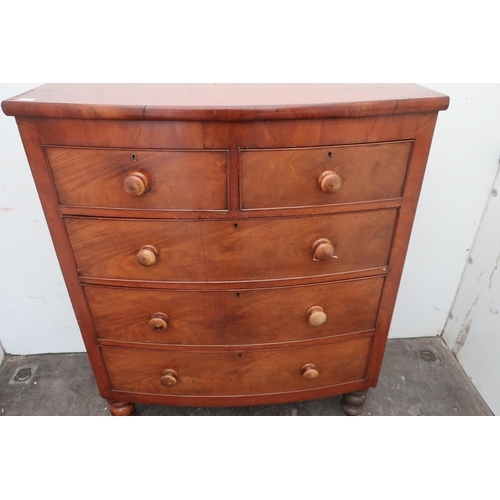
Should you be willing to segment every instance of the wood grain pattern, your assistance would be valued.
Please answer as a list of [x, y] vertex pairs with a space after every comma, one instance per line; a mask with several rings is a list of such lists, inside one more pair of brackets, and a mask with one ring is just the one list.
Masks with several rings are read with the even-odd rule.
[[82, 207], [76, 207], [60, 206], [60, 213], [65, 216], [77, 216], [101, 218], [122, 218], [126, 215], [130, 219], [148, 219], [205, 220], [227, 220], [229, 216], [232, 220], [243, 219], [251, 219], [257, 217], [292, 217], [312, 215], [342, 213], [355, 211], [367, 211], [383, 209], [398, 208], [402, 205], [402, 198], [395, 199], [349, 204], [332, 205], [317, 207], [296, 207], [277, 209], [261, 209], [257, 212], [252, 210], [243, 210], [237, 211], [238, 201], [228, 212], [224, 211], [171, 211], [139, 209], [126, 209]]
[[[45, 147], [61, 205], [78, 206], [170, 210], [228, 210], [227, 180], [227, 153], [216, 151], [166, 151], [122, 150], [79, 148], [65, 148]], [[136, 170], [146, 173], [150, 180], [150, 189], [140, 197], [131, 196], [124, 191], [123, 184], [125, 178]]]
[[403, 203], [399, 216], [392, 249], [390, 263], [390, 270], [383, 292], [377, 324], [378, 334], [375, 339], [369, 366], [369, 377], [373, 379], [376, 386], [378, 379], [387, 341], [390, 326], [409, 243], [418, 201], [421, 190], [437, 117], [437, 113], [433, 115], [420, 115], [419, 120], [419, 126], [415, 135], [415, 144], [406, 183]]
[[[401, 197], [412, 145], [411, 141], [403, 142], [335, 147], [307, 148], [293, 148], [277, 150], [242, 150], [240, 163], [241, 167], [241, 206], [245, 209], [319, 206], [380, 200]], [[323, 172], [333, 170], [342, 180], [342, 187], [334, 194], [328, 194], [322, 191], [318, 182]]]
[[[275, 219], [256, 219], [241, 221], [156, 221], [67, 218], [65, 220], [80, 275], [86, 277], [183, 282], [221, 282], [265, 280], [327, 275], [350, 271], [387, 266], [397, 213], [397, 209], [387, 210], [312, 217]], [[312, 244], [320, 237], [327, 237], [335, 246], [337, 258], [317, 263], [313, 259]], [[156, 264], [146, 268], [137, 263], [136, 254], [143, 245], [153, 245], [159, 252]]]
[[[1, 103], [5, 113], [15, 115], [66, 282], [101, 394], [110, 401], [112, 414], [131, 414], [134, 403], [228, 406], [287, 402], [343, 394], [352, 413], [359, 413], [358, 396], [377, 383], [438, 111], [448, 107], [449, 97], [412, 85], [50, 85]], [[333, 247], [335, 259], [313, 262], [313, 243], [322, 240], [330, 243], [317, 251], [320, 257], [330, 256]], [[152, 253], [139, 265], [138, 252], [155, 247]]]
[[379, 117], [349, 118], [338, 120], [334, 119], [234, 122], [158, 121], [136, 121], [33, 118], [31, 122], [38, 127], [41, 144], [74, 147], [138, 149], [203, 149], [236, 150], [240, 149], [310, 147], [402, 141], [411, 140], [415, 135], [421, 115], [410, 114]]
[[370, 389], [373, 385], [373, 381], [368, 379], [339, 384], [334, 386], [312, 388], [305, 391], [262, 394], [256, 395], [239, 396], [235, 395], [231, 396], [189, 396], [157, 394], [135, 393], [117, 390], [110, 391], [110, 397], [127, 403], [150, 404], [190, 407], [230, 407], [260, 405], [277, 404], [311, 400], [341, 395], [348, 393]]
[[185, 282], [149, 281], [143, 281], [81, 277], [81, 283], [90, 285], [103, 286], [108, 286], [120, 288], [127, 288], [132, 287], [139, 289], [178, 290], [181, 288], [187, 291], [197, 291], [201, 290], [210, 291], [249, 289], [262, 289], [272, 287], [295, 286], [327, 283], [360, 279], [385, 275], [390, 272], [390, 268], [386, 267], [380, 267], [378, 268], [366, 269], [329, 275], [318, 276], [300, 277], [281, 279], [246, 281], [242, 282], [238, 281], [228, 282], [224, 281], [216, 282], [195, 282], [191, 281]]
[[446, 109], [449, 103], [449, 97], [413, 84], [99, 84], [47, 84], [22, 95], [3, 102], [1, 107], [7, 115], [83, 118], [91, 119], [150, 120], [213, 120], [236, 121], [264, 119], [269, 120], [328, 117], [339, 118], [413, 113]]
[[73, 254], [63, 220], [60, 214], [57, 197], [36, 126], [32, 121], [19, 118], [17, 122], [31, 171], [39, 194], [40, 200], [51, 236], [55, 247], [57, 256], [79, 326], [85, 346], [100, 393], [104, 397], [110, 393], [110, 384], [104, 361], [94, 336], [94, 330], [91, 315], [79, 279]]
[[[160, 351], [103, 347], [102, 350], [114, 389], [129, 392], [183, 396], [207, 396], [212, 397], [254, 395], [274, 393], [298, 392], [363, 380], [372, 339], [368, 337], [319, 347], [307, 347], [253, 351], [192, 353], [188, 351]], [[315, 380], [305, 380], [302, 375], [302, 367], [308, 363], [313, 363], [320, 374]], [[177, 374], [176, 386], [166, 387], [160, 382], [164, 370], [174, 370]]]
[[[240, 345], [289, 342], [326, 337], [374, 329], [384, 277], [374, 278], [320, 285], [252, 290], [218, 291], [189, 291], [155, 290], [85, 286], [84, 290], [92, 313], [98, 339], [174, 345]], [[326, 323], [319, 327], [311, 327], [306, 312], [313, 306], [321, 306], [328, 316]], [[160, 311], [169, 318], [167, 330], [154, 332], [149, 326], [152, 315]]]

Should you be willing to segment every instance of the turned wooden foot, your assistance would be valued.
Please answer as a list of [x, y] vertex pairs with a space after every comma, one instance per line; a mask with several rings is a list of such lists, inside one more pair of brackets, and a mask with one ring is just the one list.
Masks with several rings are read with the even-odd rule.
[[109, 410], [112, 416], [131, 416], [136, 415], [135, 407], [134, 403], [121, 402], [117, 401], [108, 400]]
[[345, 414], [349, 416], [358, 416], [362, 414], [368, 391], [369, 390], [354, 392], [343, 395], [342, 402], [341, 401], [342, 408]]

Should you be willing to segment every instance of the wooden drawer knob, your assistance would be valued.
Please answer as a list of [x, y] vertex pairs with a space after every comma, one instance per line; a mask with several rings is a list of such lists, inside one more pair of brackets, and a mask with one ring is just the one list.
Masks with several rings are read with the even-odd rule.
[[177, 385], [177, 378], [178, 376], [176, 371], [172, 369], [166, 369], [162, 374], [162, 376], [160, 380], [161, 384], [165, 386], [166, 387], [172, 387], [176, 385]]
[[128, 174], [123, 183], [123, 187], [126, 193], [132, 196], [137, 197], [142, 195], [148, 191], [150, 187], [150, 181], [147, 175], [141, 172], [135, 171]]
[[331, 242], [327, 238], [323, 238], [314, 242], [312, 249], [313, 255], [315, 260], [325, 261], [331, 259], [334, 255], [335, 248]]
[[314, 306], [309, 309], [306, 314], [308, 321], [311, 326], [320, 326], [324, 324], [327, 320], [327, 316], [322, 308], [318, 306]]
[[155, 264], [158, 256], [158, 251], [154, 246], [150, 245], [146, 245], [141, 248], [137, 254], [137, 261], [143, 266], [147, 267], [151, 266]]
[[332, 171], [326, 171], [321, 174], [318, 180], [318, 182], [322, 191], [328, 194], [333, 194], [337, 192], [341, 189], [342, 185], [342, 180], [340, 176], [336, 172]]
[[161, 313], [154, 313], [149, 322], [149, 326], [153, 331], [158, 332], [162, 332], [166, 330], [168, 326], [168, 318], [165, 314]]
[[305, 380], [312, 380], [316, 379], [319, 375], [319, 373], [317, 370], [315, 365], [311, 363], [308, 363], [302, 367], [302, 375]]

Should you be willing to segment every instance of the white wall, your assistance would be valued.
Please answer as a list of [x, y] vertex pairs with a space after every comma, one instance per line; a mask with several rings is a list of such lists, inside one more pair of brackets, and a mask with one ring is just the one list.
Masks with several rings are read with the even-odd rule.
[[411, 337], [440, 335], [447, 319], [495, 176], [500, 152], [500, 84], [420, 84], [450, 96], [450, 108], [439, 115], [419, 205], [390, 333], [391, 337]]
[[[2, 153], [0, 157], [0, 226], [2, 230], [2, 243], [0, 247], [0, 340], [6, 352], [12, 354], [27, 354], [61, 352], [81, 352], [84, 348], [63, 280], [21, 141], [14, 119], [0, 112], [0, 144]], [[0, 101], [15, 95], [41, 84], [0, 84]]]
[[[445, 327], [444, 338], [448, 345], [456, 354], [461, 364], [486, 402], [496, 415], [500, 415], [500, 213], [500, 179], [498, 177], [491, 190], [496, 189], [496, 196], [490, 196], [489, 203], [471, 253], [471, 263], [467, 265], [459, 291], [452, 309], [452, 316]], [[500, 135], [500, 121], [497, 128]]]
[[[391, 337], [439, 336], [444, 328], [495, 173], [500, 137], [497, 125], [500, 118], [499, 100], [500, 84], [421, 84], [451, 96], [450, 110], [440, 114], [427, 172], [391, 331]], [[84, 351], [63, 282], [14, 120], [0, 114], [0, 139], [3, 153], [0, 157], [0, 221], [4, 240], [0, 248], [0, 339], [7, 353], [19, 354]], [[0, 84], [0, 99], [5, 99], [39, 84]]]

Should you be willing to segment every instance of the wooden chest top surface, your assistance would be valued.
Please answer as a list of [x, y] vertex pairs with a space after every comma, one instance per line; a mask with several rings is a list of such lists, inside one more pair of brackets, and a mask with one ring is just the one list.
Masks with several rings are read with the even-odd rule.
[[2, 106], [6, 115], [23, 116], [37, 116], [93, 119], [176, 120], [231, 121], [291, 119], [298, 118], [331, 118], [387, 115], [445, 110], [449, 105], [449, 97], [414, 84], [47, 84], [26, 93], [3, 102]]

